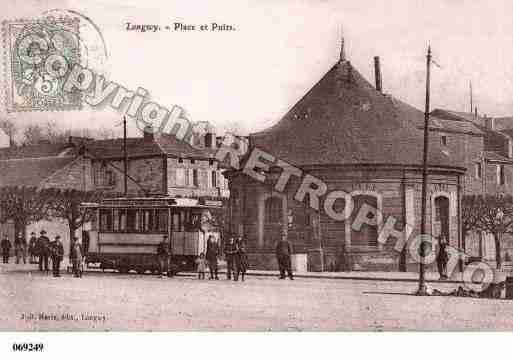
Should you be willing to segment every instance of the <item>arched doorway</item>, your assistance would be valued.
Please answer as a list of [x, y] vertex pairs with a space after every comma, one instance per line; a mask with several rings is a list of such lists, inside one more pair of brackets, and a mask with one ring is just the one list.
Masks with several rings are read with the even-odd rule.
[[[359, 230], [354, 230], [351, 226], [351, 245], [361, 245], [374, 247], [378, 247], [378, 225], [370, 225], [364, 222]], [[354, 206], [354, 208], [350, 219], [350, 223], [354, 223], [362, 206], [366, 204], [372, 208], [379, 209], [378, 204], [378, 199], [376, 196], [369, 194], [358, 194], [353, 196], [352, 195]], [[368, 213], [369, 220], [377, 220], [370, 217], [374, 214]]]
[[283, 199], [279, 197], [270, 197], [265, 200], [264, 211], [264, 241], [267, 246], [274, 246], [276, 242], [280, 239], [283, 232], [283, 222], [284, 218], [283, 205]]

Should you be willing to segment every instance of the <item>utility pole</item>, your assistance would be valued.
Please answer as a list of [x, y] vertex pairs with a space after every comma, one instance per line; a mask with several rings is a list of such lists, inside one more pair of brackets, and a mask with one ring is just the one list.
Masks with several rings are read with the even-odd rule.
[[470, 91], [470, 112], [472, 115], [473, 109], [473, 94], [472, 83], [471, 79], [469, 83]]
[[124, 164], [124, 196], [127, 197], [128, 195], [128, 168], [127, 147], [127, 131], [126, 116], [123, 116], [123, 129], [124, 133], [123, 138], [123, 144]]
[[422, 191], [421, 214], [421, 239], [420, 246], [419, 283], [419, 287], [416, 295], [426, 295], [425, 268], [424, 258], [425, 254], [424, 245], [424, 240], [426, 233], [426, 213], [427, 191], [428, 169], [428, 157], [429, 135], [429, 123], [430, 101], [430, 76], [431, 54], [431, 49], [429, 45], [426, 60], [427, 73], [426, 74], [426, 92], [425, 103], [424, 126], [424, 138], [423, 159], [422, 182]]

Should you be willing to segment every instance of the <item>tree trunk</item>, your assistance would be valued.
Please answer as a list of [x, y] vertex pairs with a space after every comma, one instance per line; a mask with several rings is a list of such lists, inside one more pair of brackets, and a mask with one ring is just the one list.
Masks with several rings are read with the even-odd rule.
[[75, 205], [73, 204], [71, 208], [71, 212], [70, 217], [68, 220], [69, 231], [70, 237], [69, 236], [70, 242], [70, 254], [71, 252], [71, 245], [75, 236], [75, 234], [77, 227], [77, 210]]
[[496, 269], [500, 269], [502, 264], [501, 257], [501, 252], [500, 235], [499, 233], [495, 233], [493, 234], [494, 238], [496, 255]]
[[406, 245], [400, 253], [399, 260], [399, 271], [402, 272], [407, 272], [406, 259], [407, 254], [406, 247]]
[[466, 239], [468, 232], [467, 230], [462, 230], [462, 248], [463, 252], [466, 252]]

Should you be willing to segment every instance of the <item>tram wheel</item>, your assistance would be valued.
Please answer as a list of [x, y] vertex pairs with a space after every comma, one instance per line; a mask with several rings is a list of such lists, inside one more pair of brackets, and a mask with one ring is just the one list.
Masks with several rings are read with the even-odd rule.
[[136, 268], [136, 272], [139, 274], [144, 274], [146, 272], [145, 268], [144, 268], [138, 267], [140, 268]]
[[125, 266], [121, 267], [118, 268], [119, 273], [123, 274], [127, 274], [129, 272], [129, 268]]

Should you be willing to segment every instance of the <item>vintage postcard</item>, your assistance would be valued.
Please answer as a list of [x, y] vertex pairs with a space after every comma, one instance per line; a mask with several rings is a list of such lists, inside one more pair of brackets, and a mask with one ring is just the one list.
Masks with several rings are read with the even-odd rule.
[[[184, 332], [510, 331], [513, 327], [513, 99], [513, 3], [502, 1], [314, 1], [213, 1], [194, 5], [185, 1], [50, 0], [2, 1], [0, 57], [0, 332]], [[11, 352], [44, 351], [44, 342], [14, 342]]]

